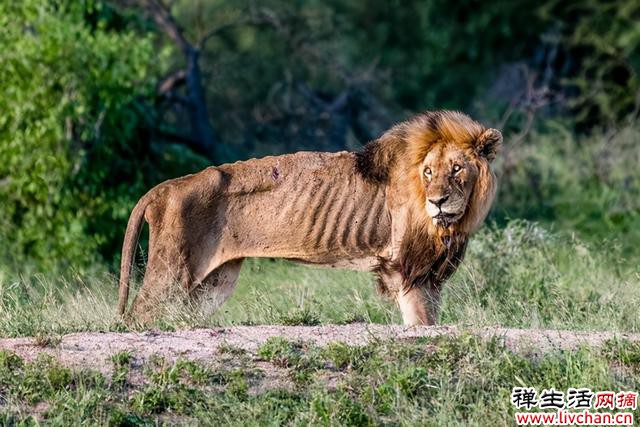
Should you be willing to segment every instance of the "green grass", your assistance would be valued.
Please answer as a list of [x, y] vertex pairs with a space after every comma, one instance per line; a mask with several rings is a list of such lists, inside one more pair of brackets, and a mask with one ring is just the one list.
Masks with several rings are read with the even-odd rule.
[[[512, 221], [505, 227], [487, 226], [473, 237], [465, 261], [445, 287], [440, 322], [471, 326], [495, 325], [526, 328], [555, 328], [581, 330], [640, 331], [640, 317], [636, 314], [640, 301], [640, 267], [625, 259], [619, 246], [614, 242], [590, 243], [522, 221]], [[309, 325], [352, 322], [401, 323], [400, 315], [393, 304], [376, 294], [373, 275], [358, 272], [312, 268], [277, 260], [253, 260], [245, 262], [236, 292], [212, 317], [204, 318], [188, 308], [176, 311], [175, 315], [158, 323], [162, 329], [241, 324]], [[55, 344], [61, 334], [73, 331], [102, 330], [124, 330], [115, 315], [117, 286], [114, 276], [105, 275], [75, 276], [68, 279], [49, 279], [39, 276], [14, 281], [4, 280], [0, 283], [0, 336], [36, 335], [43, 346]]]
[[[610, 342], [602, 351], [584, 349], [549, 354], [536, 361], [529, 360], [508, 351], [496, 341], [483, 341], [470, 335], [442, 337], [414, 342], [392, 342], [371, 344], [364, 347], [351, 347], [337, 343], [322, 348], [290, 342], [283, 338], [268, 340], [258, 351], [258, 357], [280, 369], [291, 381], [291, 386], [274, 387], [256, 395], [250, 385], [263, 378], [261, 369], [213, 369], [197, 363], [181, 360], [171, 364], [159, 359], [151, 360], [142, 370], [143, 382], [137, 386], [125, 381], [110, 381], [97, 372], [70, 370], [45, 357], [29, 363], [6, 351], [0, 351], [0, 387], [3, 399], [0, 409], [0, 424], [30, 425], [37, 421], [46, 425], [153, 425], [158, 423], [222, 425], [513, 425], [514, 408], [509, 401], [513, 386], [565, 389], [571, 387], [588, 387], [595, 390], [637, 390], [640, 385], [640, 352], [638, 347], [623, 341]], [[128, 365], [130, 357], [119, 354], [112, 359], [116, 366]], [[338, 378], [332, 387], [326, 387], [327, 374]]]
[[554, 328], [591, 330], [640, 331], [640, 320], [636, 308], [640, 300], [640, 270], [638, 265], [625, 260], [621, 249], [613, 242], [588, 243], [574, 237], [552, 232], [532, 223], [513, 221], [504, 228], [483, 229], [473, 240], [466, 261], [446, 288], [441, 320], [445, 323], [455, 323], [471, 325], [499, 325], [526, 328]]
[[314, 268], [278, 260], [248, 260], [243, 267], [236, 292], [214, 317], [213, 321], [223, 325], [234, 324], [260, 324], [313, 325], [323, 323], [350, 323], [354, 322], [391, 323], [401, 321], [400, 317], [393, 306], [376, 294], [375, 281], [372, 275], [360, 272]]
[[[588, 350], [550, 354], [537, 361], [526, 360], [498, 346], [467, 336], [412, 343], [380, 342], [359, 348], [335, 342], [322, 348], [281, 338], [269, 339], [253, 357], [288, 374], [290, 388], [269, 387], [256, 395], [254, 383], [267, 380], [244, 350], [225, 345], [219, 352], [238, 362], [220, 371], [185, 360], [174, 363], [154, 359], [142, 370], [143, 384], [132, 386], [133, 354], [119, 353], [112, 358], [113, 371], [109, 379], [96, 372], [70, 370], [43, 356], [31, 364], [0, 350], [0, 425], [147, 425], [166, 424], [247, 425], [513, 425], [513, 409], [508, 400], [512, 386], [638, 390], [640, 383], [640, 347], [624, 341], [611, 341], [600, 351]], [[510, 167], [499, 166], [501, 188], [494, 215], [495, 220], [473, 236], [464, 262], [445, 287], [439, 323], [470, 327], [493, 326], [631, 332], [640, 332], [640, 266], [637, 262], [640, 234], [640, 182], [637, 141], [640, 131], [635, 126], [606, 139], [599, 135], [579, 141], [559, 128], [534, 136], [513, 151]], [[176, 310], [155, 325], [163, 329], [260, 324], [307, 325], [360, 322], [401, 323], [400, 314], [392, 303], [377, 296], [372, 275], [348, 271], [318, 269], [278, 260], [246, 260], [235, 294], [215, 315], [206, 318], [189, 308]], [[117, 279], [97, 265], [94, 272], [32, 275], [29, 266], [4, 265], [0, 270], [0, 336], [33, 336], [42, 348], [57, 346], [62, 334], [78, 331], [127, 330], [116, 318]], [[326, 387], [325, 377], [337, 378], [333, 387]], [[504, 219], [510, 217], [529, 218], [538, 222]]]

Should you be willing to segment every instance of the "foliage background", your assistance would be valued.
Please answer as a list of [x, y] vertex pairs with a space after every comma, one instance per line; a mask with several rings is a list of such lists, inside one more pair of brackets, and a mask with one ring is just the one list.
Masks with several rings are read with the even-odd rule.
[[[394, 123], [425, 109], [460, 109], [488, 125], [502, 129], [506, 143], [495, 165], [501, 187], [487, 225], [472, 238], [464, 262], [445, 287], [439, 322], [463, 328], [501, 327], [640, 332], [640, 123], [640, 3], [636, 0], [348, 0], [0, 0], [0, 337], [30, 336], [43, 348], [58, 346], [62, 333], [127, 329], [115, 313], [119, 252], [128, 215], [139, 197], [156, 183], [215, 164], [298, 150], [357, 150]], [[488, 343], [464, 335], [421, 342], [377, 342], [363, 348], [336, 343], [320, 349], [280, 339], [269, 341], [254, 356], [228, 348], [229, 363], [212, 369], [185, 361], [133, 367], [132, 353], [115, 354], [112, 379], [90, 370], [73, 371], [43, 358], [29, 362], [0, 350], [0, 424], [103, 425], [148, 425], [162, 423], [336, 425], [402, 424], [407, 425], [505, 425], [514, 421], [509, 396], [514, 385], [602, 390], [638, 390], [640, 346], [623, 340], [610, 342], [600, 351], [553, 352], [530, 361], [513, 354], [496, 341]], [[300, 325], [401, 322], [394, 305], [376, 296], [371, 275], [350, 271], [314, 269], [285, 261], [246, 260], [235, 293], [213, 316], [169, 301], [165, 316], [153, 326], [165, 329], [261, 324]], [[253, 395], [250, 383], [264, 373], [251, 362], [285, 363], [294, 388], [289, 391], [268, 375], [269, 388]], [[129, 381], [147, 377], [143, 385]]]
[[[0, 267], [5, 277], [73, 270], [89, 271], [99, 266], [114, 270], [129, 210], [147, 189], [165, 179], [199, 170], [209, 164], [293, 151], [357, 149], [392, 124], [424, 109], [451, 108], [463, 110], [488, 124], [504, 129], [506, 147], [497, 166], [502, 188], [491, 218], [499, 227], [514, 217], [536, 221], [559, 233], [614, 247], [617, 261], [631, 263], [640, 241], [640, 160], [638, 114], [640, 107], [639, 69], [640, 7], [634, 0], [606, 1], [431, 1], [199, 0], [189, 1], [27, 0], [19, 2], [0, 2], [0, 236]], [[157, 18], [164, 12], [192, 50], [176, 41]], [[196, 58], [200, 86], [194, 91], [185, 75], [190, 58]], [[198, 95], [204, 100], [205, 116], [195, 116]]]

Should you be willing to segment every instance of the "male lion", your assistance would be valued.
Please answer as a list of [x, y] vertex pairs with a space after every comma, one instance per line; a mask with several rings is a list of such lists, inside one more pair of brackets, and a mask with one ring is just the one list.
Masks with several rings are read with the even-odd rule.
[[244, 258], [250, 257], [276, 257], [318, 265], [369, 270], [377, 274], [380, 288], [397, 300], [405, 325], [432, 325], [436, 321], [441, 285], [455, 270], [464, 255], [468, 237], [483, 221], [494, 199], [496, 183], [490, 165], [502, 140], [499, 130], [487, 129], [460, 112], [436, 111], [424, 113], [397, 125], [356, 153], [348, 152], [331, 153], [305, 152], [245, 161], [208, 168], [196, 174], [163, 182], [144, 195], [133, 209], [125, 234], [121, 265], [119, 311], [124, 316], [127, 303], [131, 269], [138, 238], [144, 220], [149, 223], [150, 232], [147, 270], [142, 286], [132, 306], [129, 321], [148, 323], [157, 317], [162, 306], [177, 288], [201, 305], [207, 297], [219, 305], [232, 293]]

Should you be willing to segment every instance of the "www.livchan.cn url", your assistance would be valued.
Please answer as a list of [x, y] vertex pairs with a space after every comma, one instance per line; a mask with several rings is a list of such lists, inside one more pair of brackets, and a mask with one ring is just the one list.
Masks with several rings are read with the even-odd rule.
[[560, 410], [556, 413], [542, 412], [534, 412], [516, 413], [515, 417], [517, 425], [579, 425], [584, 426], [595, 425], [620, 426], [634, 425], [634, 417], [632, 412], [620, 412], [616, 413], [604, 412], [593, 412], [586, 410], [582, 412], [571, 412], [567, 410]]
[[[637, 410], [638, 393], [634, 391], [599, 391], [595, 392], [588, 388], [569, 388], [565, 392], [552, 388], [543, 390], [539, 393], [534, 387], [513, 387], [511, 395], [511, 403], [520, 411], [515, 414], [516, 425], [579, 425], [583, 426], [594, 425], [634, 425], [634, 415], [631, 411]], [[540, 412], [535, 409], [544, 410], [554, 409], [554, 412]]]

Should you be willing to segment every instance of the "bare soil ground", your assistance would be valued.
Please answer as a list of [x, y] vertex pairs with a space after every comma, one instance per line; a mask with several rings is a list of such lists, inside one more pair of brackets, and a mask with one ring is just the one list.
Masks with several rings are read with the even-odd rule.
[[48, 353], [68, 367], [96, 369], [108, 375], [112, 370], [111, 356], [122, 351], [129, 351], [134, 359], [134, 366], [141, 366], [152, 357], [160, 356], [169, 361], [185, 359], [212, 365], [230, 362], [229, 351], [219, 351], [231, 348], [244, 350], [258, 364], [262, 363], [256, 355], [257, 348], [271, 337], [279, 336], [294, 341], [308, 342], [321, 346], [333, 342], [340, 342], [350, 345], [362, 345], [379, 340], [409, 341], [424, 337], [434, 337], [445, 334], [454, 336], [463, 333], [471, 333], [486, 339], [498, 339], [507, 349], [528, 357], [535, 358], [556, 350], [573, 350], [581, 346], [599, 348], [608, 340], [615, 338], [625, 339], [634, 342], [640, 342], [640, 334], [625, 334], [609, 332], [581, 332], [557, 330], [529, 330], [492, 327], [487, 328], [465, 329], [454, 326], [416, 327], [407, 327], [395, 325], [350, 324], [346, 325], [303, 326], [240, 326], [210, 329], [187, 330], [172, 332], [149, 331], [137, 333], [107, 333], [95, 332], [70, 334], [48, 342], [34, 338], [0, 338], [0, 349], [9, 350], [28, 360], [33, 360], [41, 353]]

